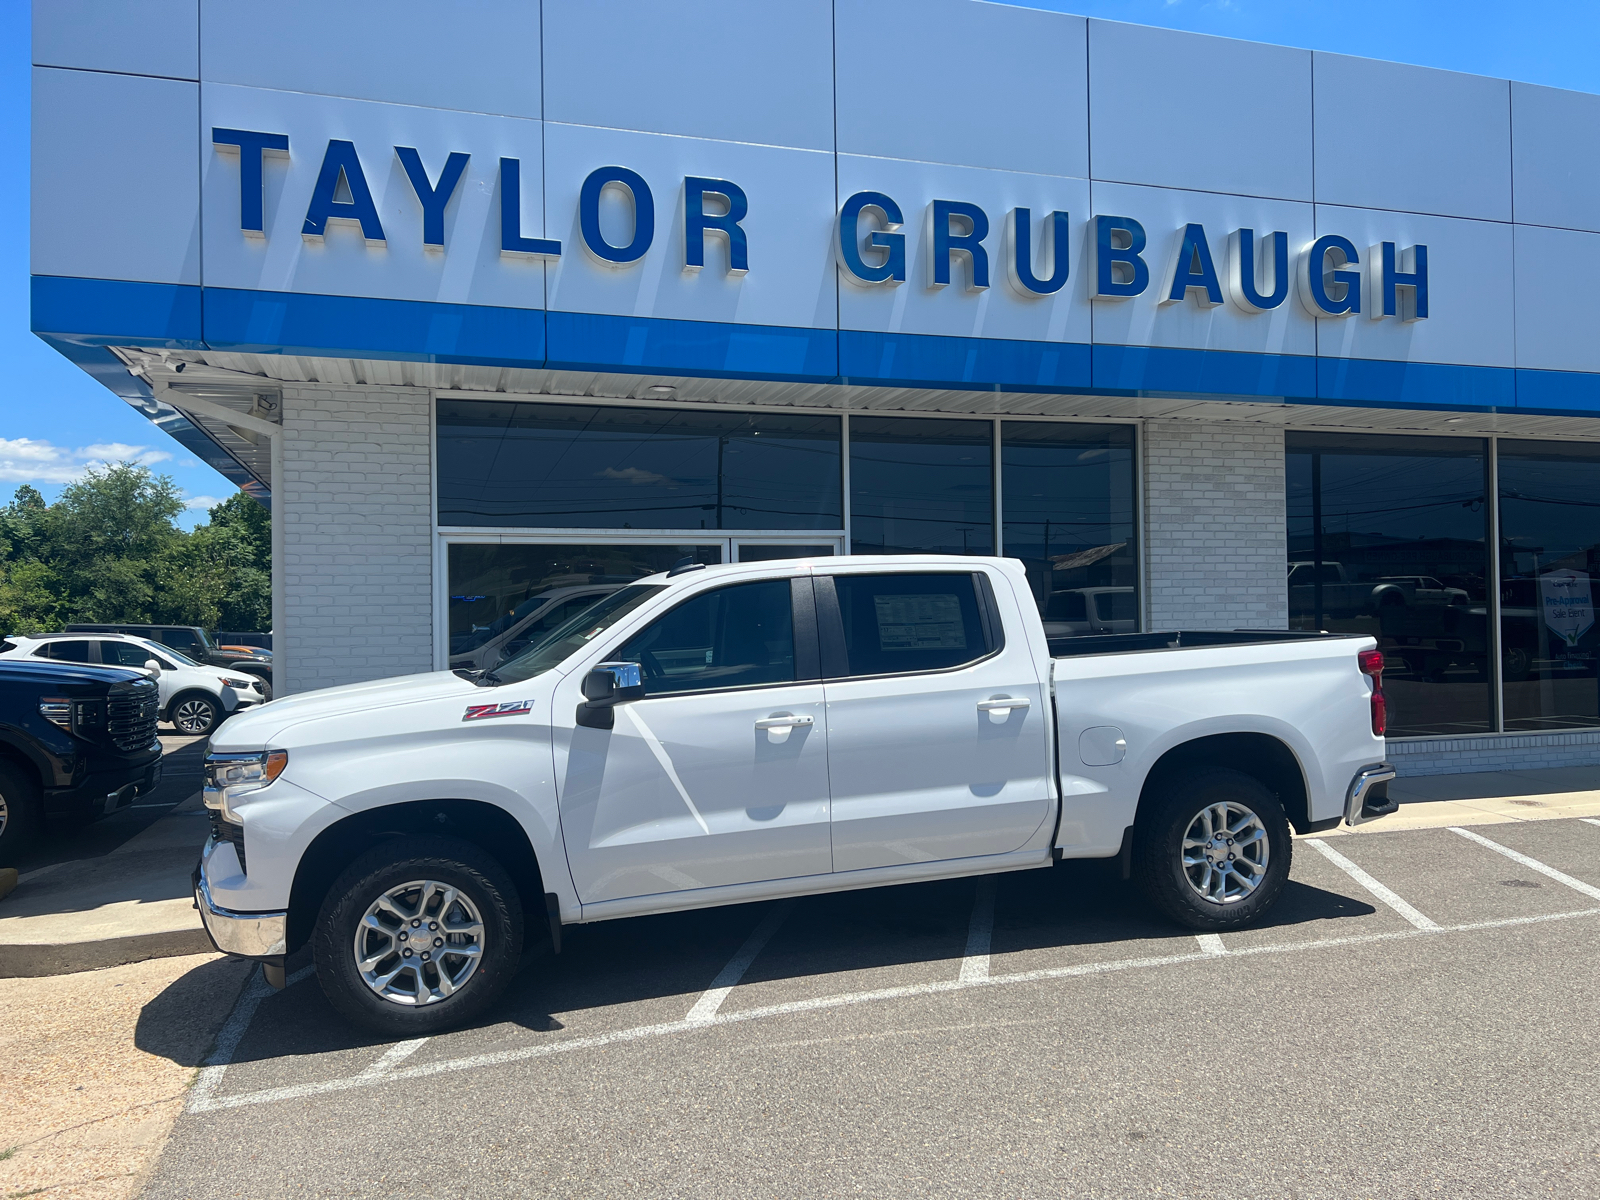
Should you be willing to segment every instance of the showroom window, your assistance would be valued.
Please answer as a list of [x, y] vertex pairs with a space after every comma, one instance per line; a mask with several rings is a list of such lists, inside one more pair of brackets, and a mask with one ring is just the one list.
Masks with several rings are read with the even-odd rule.
[[1076, 425], [1054, 422], [1004, 421], [1001, 426], [1003, 553], [1025, 563], [1030, 588], [1051, 637], [1139, 630], [1139, 564], [1135, 517], [1134, 430], [1129, 426]]
[[851, 546], [856, 554], [922, 552], [948, 554], [994, 554], [993, 491], [993, 422], [939, 419], [852, 417], [850, 433]]
[[1504, 721], [1507, 731], [1600, 726], [1600, 693], [1597, 689], [1597, 648], [1600, 636], [1595, 627], [1593, 580], [1600, 565], [1600, 445], [1502, 440], [1498, 441], [1498, 486], [1500, 502], [1500, 610]]
[[1384, 653], [1390, 737], [1488, 733], [1495, 729], [1490, 598], [1488, 446], [1483, 439], [1294, 433], [1286, 434], [1287, 581], [1290, 628], [1370, 634]]
[[442, 399], [438, 403], [438, 521], [442, 526], [639, 529], [838, 529], [842, 527], [841, 420], [837, 416], [727, 412]]

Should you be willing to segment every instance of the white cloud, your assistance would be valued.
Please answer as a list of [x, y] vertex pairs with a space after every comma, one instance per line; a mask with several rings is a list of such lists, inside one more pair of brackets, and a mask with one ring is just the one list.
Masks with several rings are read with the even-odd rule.
[[171, 453], [153, 448], [123, 443], [99, 443], [75, 449], [55, 445], [47, 440], [27, 438], [0, 438], [0, 483], [56, 485], [72, 483], [82, 478], [87, 469], [124, 461], [131, 461], [149, 466], [172, 459]]
[[224, 502], [221, 498], [205, 495], [186, 497], [184, 501], [185, 508], [197, 510], [207, 510]]

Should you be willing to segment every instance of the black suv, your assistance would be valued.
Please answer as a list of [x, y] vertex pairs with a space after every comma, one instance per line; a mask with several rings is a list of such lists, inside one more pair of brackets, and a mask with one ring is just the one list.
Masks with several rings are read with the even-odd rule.
[[58, 816], [88, 819], [115, 811], [158, 784], [162, 771], [161, 746], [157, 736], [159, 688], [143, 671], [105, 666], [90, 667], [9, 657], [0, 659], [0, 865], [44, 816]]
[[272, 655], [270, 651], [252, 648], [223, 649], [201, 627], [145, 624], [73, 624], [66, 626], [64, 633], [118, 633], [144, 637], [170, 647], [201, 663], [227, 667], [255, 676], [261, 680], [265, 699], [272, 699]]

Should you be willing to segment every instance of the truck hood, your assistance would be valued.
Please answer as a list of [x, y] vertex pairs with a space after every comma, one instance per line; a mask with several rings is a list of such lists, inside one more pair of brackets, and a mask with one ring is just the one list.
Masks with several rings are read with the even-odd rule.
[[229, 719], [209, 740], [212, 751], [244, 751], [262, 749], [289, 727], [310, 721], [455, 696], [472, 697], [484, 692], [472, 683], [448, 671], [410, 675], [324, 689], [275, 700]]

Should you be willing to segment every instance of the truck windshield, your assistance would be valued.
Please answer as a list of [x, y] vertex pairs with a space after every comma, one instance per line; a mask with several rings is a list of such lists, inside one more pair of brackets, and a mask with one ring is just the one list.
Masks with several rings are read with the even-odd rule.
[[625, 588], [599, 600], [484, 676], [484, 681], [493, 684], [505, 684], [521, 682], [547, 671], [581, 649], [623, 617], [662, 589], [662, 585], [638, 585]]

